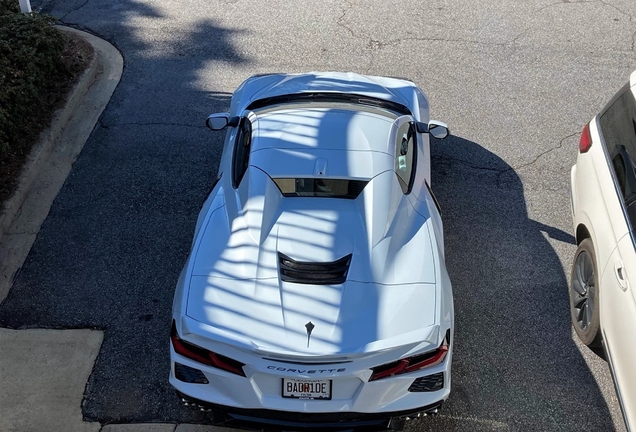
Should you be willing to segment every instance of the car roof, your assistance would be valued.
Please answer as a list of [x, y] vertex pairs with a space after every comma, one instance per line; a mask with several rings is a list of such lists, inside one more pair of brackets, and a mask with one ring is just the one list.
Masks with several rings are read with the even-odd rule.
[[250, 164], [260, 168], [273, 178], [325, 176], [332, 178], [358, 178], [369, 179], [382, 172], [393, 169], [394, 159], [394, 146], [391, 135], [397, 115], [393, 113], [344, 104], [301, 106], [295, 107], [294, 104], [256, 114], [252, 124], [252, 138]]

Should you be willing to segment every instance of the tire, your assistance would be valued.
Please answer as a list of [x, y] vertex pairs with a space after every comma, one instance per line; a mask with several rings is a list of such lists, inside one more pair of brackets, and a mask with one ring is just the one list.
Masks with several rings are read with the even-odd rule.
[[588, 238], [581, 242], [575, 254], [571, 274], [569, 292], [570, 300], [571, 318], [575, 331], [582, 342], [590, 348], [601, 348], [601, 342], [599, 296], [599, 281], [598, 268], [592, 240]]

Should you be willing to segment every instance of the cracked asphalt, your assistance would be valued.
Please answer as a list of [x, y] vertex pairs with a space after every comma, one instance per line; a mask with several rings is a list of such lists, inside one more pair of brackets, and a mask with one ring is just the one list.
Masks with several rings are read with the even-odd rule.
[[569, 319], [567, 283], [574, 250], [569, 203], [569, 169], [574, 162], [580, 130], [627, 80], [636, 63], [636, 4], [633, 0], [583, 1], [530, 0], [523, 2], [454, 0], [414, 1], [246, 1], [33, 0], [33, 6], [111, 41], [122, 52], [125, 62], [123, 78], [57, 198], [6, 301], [0, 307], [0, 325], [12, 328], [97, 328], [106, 330], [103, 345], [85, 391], [84, 419], [108, 423], [168, 421], [205, 423], [206, 418], [180, 407], [167, 382], [170, 315], [174, 285], [187, 254], [198, 211], [216, 173], [223, 138], [203, 127], [207, 114], [227, 109], [232, 90], [254, 73], [335, 70], [406, 77], [417, 83], [430, 97], [432, 117], [449, 123], [454, 137], [432, 144], [433, 187], [443, 210], [447, 263], [454, 288], [456, 324], [452, 395], [439, 416], [410, 424], [409, 430], [475, 431], [506, 430], [625, 430], [606, 363], [573, 338]]

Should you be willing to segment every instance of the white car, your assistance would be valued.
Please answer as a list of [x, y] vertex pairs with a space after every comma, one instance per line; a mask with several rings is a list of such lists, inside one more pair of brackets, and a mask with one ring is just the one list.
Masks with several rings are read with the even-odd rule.
[[450, 392], [454, 314], [451, 284], [445, 267], [442, 227], [439, 210], [430, 188], [429, 134], [442, 139], [449, 133], [446, 124], [430, 121], [427, 97], [411, 82], [401, 79], [338, 73], [313, 73], [298, 75], [272, 74], [251, 77], [241, 84], [232, 97], [229, 113], [211, 115], [206, 122], [212, 130], [227, 130], [218, 177], [199, 215], [190, 254], [178, 281], [173, 306], [170, 380], [185, 404], [212, 410], [215, 423], [286, 429], [399, 429], [407, 418], [436, 412]]
[[631, 74], [630, 80], [582, 131], [576, 165], [571, 169], [571, 191], [573, 222], [578, 248], [575, 255], [570, 282], [571, 315], [575, 331], [584, 343], [594, 348], [603, 347], [609, 364], [628, 429], [636, 427], [636, 368], [633, 363], [636, 358], [636, 234], [634, 230], [636, 226], [636, 71]]

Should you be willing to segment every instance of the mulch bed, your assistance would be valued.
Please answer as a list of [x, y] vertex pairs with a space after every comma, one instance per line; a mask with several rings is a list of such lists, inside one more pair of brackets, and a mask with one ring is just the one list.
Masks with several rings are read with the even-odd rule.
[[94, 54], [92, 46], [77, 35], [66, 32], [60, 32], [65, 40], [65, 47], [61, 54], [61, 61], [63, 66], [60, 71], [56, 72], [49, 87], [38, 93], [38, 100], [29, 110], [30, 116], [26, 118], [25, 126], [19, 133], [12, 137], [11, 144], [12, 151], [0, 158], [0, 205], [11, 196], [14, 190], [24, 162], [34, 144], [38, 141], [41, 133], [49, 127], [55, 111], [63, 107], [69, 93], [88, 66]]

